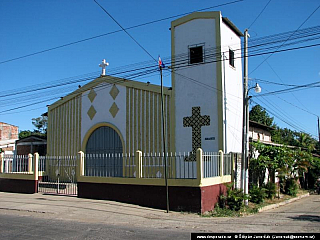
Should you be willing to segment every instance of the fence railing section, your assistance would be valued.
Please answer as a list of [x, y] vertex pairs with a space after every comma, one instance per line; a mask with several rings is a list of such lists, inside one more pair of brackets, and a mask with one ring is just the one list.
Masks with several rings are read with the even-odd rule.
[[223, 157], [224, 158], [223, 161], [223, 171], [224, 169], [223, 175], [231, 175], [232, 173], [232, 154], [224, 154]]
[[[206, 178], [210, 178], [225, 175], [231, 175], [232, 171], [232, 154], [224, 154], [220, 151], [219, 153], [211, 152], [203, 152], [200, 148], [201, 154], [184, 153], [174, 154], [172, 153], [164, 155], [163, 153], [151, 154], [144, 154], [138, 150], [135, 154], [83, 154], [83, 176], [106, 177], [138, 178], [157, 179], [165, 178], [165, 165], [167, 168], [167, 179], [187, 179]], [[77, 167], [78, 156], [38, 156], [38, 171], [41, 172], [41, 182], [53, 182], [58, 183], [57, 188], [62, 183], [76, 183]], [[1, 154], [1, 172], [8, 173], [32, 173], [33, 167], [34, 156], [30, 154], [28, 155], [9, 155]]]
[[220, 166], [221, 168], [219, 154], [217, 153], [211, 152], [209, 153], [204, 153], [203, 156], [203, 176], [204, 178], [215, 177], [220, 176]]
[[196, 163], [193, 161], [186, 161], [184, 160], [190, 156], [187, 154], [172, 154], [174, 153], [164, 155], [162, 152], [162, 154], [158, 153], [159, 154], [144, 154], [142, 157], [142, 178], [164, 178], [165, 174], [165, 165], [167, 168], [167, 179], [189, 179], [196, 178]]
[[32, 171], [32, 154], [31, 156], [25, 155], [18, 155], [8, 154], [4, 154], [2, 158], [3, 164], [3, 172], [6, 173], [26, 173], [26, 174]]
[[[85, 176], [108, 177], [129, 177], [133, 166], [132, 165], [132, 157], [134, 157], [129, 155], [129, 156], [122, 154], [85, 154], [85, 159], [84, 163], [85, 171]], [[127, 167], [124, 168], [128, 168], [128, 176], [124, 176], [123, 161], [124, 160], [126, 160]]]
[[[165, 178], [165, 165], [167, 168], [167, 179], [193, 179], [197, 178], [198, 161], [195, 156], [190, 153], [174, 154], [172, 153], [164, 155], [163, 153], [151, 154], [143, 154], [139, 155], [137, 153], [133, 154], [84, 154], [84, 176], [105, 177], [113, 177], [136, 178], [139, 173], [141, 178]], [[232, 160], [231, 154], [215, 153], [202, 153], [202, 166], [203, 178], [217, 177], [218, 176], [231, 174]]]

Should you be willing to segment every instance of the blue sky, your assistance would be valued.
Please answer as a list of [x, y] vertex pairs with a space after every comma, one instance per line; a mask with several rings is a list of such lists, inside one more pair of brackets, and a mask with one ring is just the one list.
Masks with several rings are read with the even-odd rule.
[[[24, 56], [92, 37], [119, 30], [119, 26], [92, 0], [49, 0], [0, 0], [0, 66], [1, 96], [11, 93], [15, 95], [0, 98], [0, 121], [19, 126], [19, 130], [33, 130], [31, 119], [39, 116], [47, 110], [46, 106], [77, 88], [79, 84], [84, 85], [86, 81], [65, 86], [32, 92], [32, 89], [84, 78], [97, 76], [101, 73], [98, 65], [104, 57], [110, 64], [107, 70], [110, 74], [132, 68], [134, 63], [141, 66], [145, 63], [152, 64], [152, 59], [123, 31], [27, 57]], [[320, 25], [320, 9], [313, 13], [319, 6], [319, 0], [245, 0], [230, 4], [233, 0], [177, 0], [169, 1], [141, 0], [133, 1], [126, 0], [116, 1], [96, 0], [125, 28], [222, 4], [226, 5], [210, 9], [212, 11], [221, 11], [223, 16], [227, 17], [242, 31], [249, 27], [250, 40], [286, 32]], [[262, 94], [287, 88], [291, 85], [301, 85], [320, 81], [320, 46], [276, 53], [270, 57], [258, 68], [254, 70], [268, 55], [249, 57], [250, 87], [258, 82], [262, 89]], [[318, 137], [317, 118], [320, 114], [319, 103], [319, 83], [313, 87], [289, 93], [257, 97], [252, 90], [253, 100], [266, 108], [279, 126], [309, 133]], [[170, 22], [177, 17], [128, 30], [131, 35], [155, 58], [160, 54], [164, 60], [171, 55]], [[160, 84], [159, 73], [140, 77], [135, 80]], [[320, 40], [316, 40], [290, 46], [288, 48], [319, 44]], [[165, 84], [170, 86], [170, 74], [165, 74]], [[23, 91], [29, 91], [25, 94], [16, 94]]]

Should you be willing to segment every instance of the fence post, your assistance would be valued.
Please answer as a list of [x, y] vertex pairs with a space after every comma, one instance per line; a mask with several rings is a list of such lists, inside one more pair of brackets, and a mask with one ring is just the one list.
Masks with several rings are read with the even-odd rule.
[[34, 156], [33, 161], [34, 159], [33, 165], [34, 173], [33, 171], [34, 177], [35, 178], [33, 179], [38, 180], [39, 172], [38, 173], [39, 168], [38, 170], [39, 162], [39, 155], [38, 153], [34, 153]]
[[222, 150], [219, 150], [219, 154], [220, 168], [220, 174], [221, 178], [224, 174], [223, 175], [224, 171], [223, 173], [224, 168], [223, 163], [224, 165], [224, 154]]
[[201, 183], [203, 176], [203, 150], [200, 148], [198, 148], [196, 154], [197, 170], [197, 178], [199, 181], [199, 185], [201, 185]]
[[136, 151], [135, 160], [136, 179], [137, 178], [142, 178], [142, 151], [138, 151], [140, 150]]
[[28, 167], [27, 171], [28, 173], [32, 173], [32, 162], [33, 156], [30, 152], [28, 155]]
[[78, 180], [78, 177], [83, 176], [84, 176], [84, 153], [81, 151], [79, 151], [78, 154], [78, 160], [77, 158], [78, 164], [77, 178]]
[[233, 183], [233, 187], [236, 188], [235, 175], [235, 153], [231, 152], [230, 155], [231, 153], [230, 159], [231, 157], [231, 182]]
[[3, 173], [4, 167], [4, 154], [5, 153], [1, 152], [0, 157], [0, 173]]

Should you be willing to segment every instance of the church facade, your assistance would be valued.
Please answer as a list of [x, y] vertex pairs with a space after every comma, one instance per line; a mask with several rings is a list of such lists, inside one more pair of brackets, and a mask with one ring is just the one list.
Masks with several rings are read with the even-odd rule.
[[[48, 111], [48, 141], [47, 149], [48, 155], [57, 156], [77, 155], [79, 151], [89, 154], [133, 154], [137, 151], [148, 154], [163, 152], [163, 142], [166, 146], [166, 152], [173, 153], [186, 152], [189, 156], [182, 158], [177, 158], [172, 168], [176, 168], [176, 174], [183, 170], [177, 168], [187, 162], [192, 165], [192, 176], [199, 179], [199, 173], [196, 152], [200, 148], [205, 152], [241, 152], [242, 143], [242, 109], [243, 99], [241, 53], [241, 39], [242, 33], [226, 18], [222, 17], [220, 12], [203, 12], [191, 14], [171, 22], [172, 52], [171, 66], [172, 88], [163, 87], [163, 99], [164, 125], [162, 120], [161, 90], [160, 86], [103, 75], [49, 106]], [[156, 201], [157, 197], [154, 193], [160, 190], [155, 186], [161, 187], [162, 191], [163, 183], [156, 180], [146, 183], [120, 180], [127, 166], [122, 158], [121, 161], [112, 165], [115, 170], [110, 176], [118, 179], [98, 179], [91, 177], [82, 177], [78, 178], [79, 196], [87, 197], [100, 198], [99, 192], [103, 192], [107, 195], [105, 199], [120, 200], [109, 196], [106, 192], [124, 191], [133, 194], [124, 201], [140, 203], [134, 196], [133, 189], [137, 192], [148, 192], [150, 196], [156, 196], [152, 201]], [[191, 191], [193, 196], [200, 195], [194, 198], [200, 201], [204, 191], [211, 185], [215, 185], [215, 190], [208, 190], [207, 200], [212, 202], [205, 208], [201, 208], [201, 211], [212, 209], [224, 182], [230, 182], [231, 177], [224, 181], [221, 179], [202, 185], [190, 183], [189, 179], [184, 182], [179, 179], [170, 182], [172, 186], [171, 194], [180, 193], [181, 202], [188, 195], [185, 191]], [[163, 176], [164, 172], [161, 168], [155, 176]], [[97, 182], [104, 185], [93, 186]]]

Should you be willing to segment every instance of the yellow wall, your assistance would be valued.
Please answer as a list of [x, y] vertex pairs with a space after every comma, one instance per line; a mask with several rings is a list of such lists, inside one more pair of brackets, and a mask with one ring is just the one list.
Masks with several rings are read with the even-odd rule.
[[[144, 153], [157, 153], [162, 152], [162, 134], [161, 95], [159, 92], [149, 91], [131, 87], [127, 87], [126, 100], [126, 140], [125, 153], [135, 153], [138, 149]], [[167, 145], [166, 151], [170, 151], [169, 147], [170, 145], [169, 139], [170, 125], [170, 117], [169, 113], [170, 109], [170, 94], [164, 94], [165, 123], [166, 147]]]
[[47, 150], [47, 154], [51, 156], [65, 156], [76, 155], [81, 148], [81, 138], [80, 134], [81, 126], [81, 95], [75, 95], [74, 97], [65, 102], [60, 105], [52, 107], [49, 107], [48, 114], [48, 129]]

